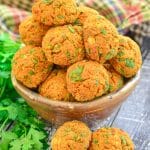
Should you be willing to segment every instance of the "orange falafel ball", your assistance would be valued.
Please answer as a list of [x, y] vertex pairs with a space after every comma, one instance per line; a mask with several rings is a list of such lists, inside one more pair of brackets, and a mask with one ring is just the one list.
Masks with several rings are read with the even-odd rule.
[[122, 130], [117, 128], [102, 128], [100, 129], [96, 130], [98, 131], [93, 132], [92, 136], [92, 140], [89, 150], [107, 150], [105, 149], [110, 150], [134, 150], [134, 145], [128, 134]]
[[109, 64], [104, 64], [104, 66], [107, 70], [109, 75], [109, 88], [108, 92], [112, 92], [116, 91], [121, 88], [124, 84], [124, 78], [114, 70], [114, 68]]
[[54, 63], [55, 64], [63, 66], [68, 66], [78, 61], [83, 60], [83, 59], [85, 55], [83, 40], [81, 35], [82, 33], [82, 28], [79, 26], [66, 25], [64, 26], [52, 28], [49, 30], [43, 39], [42, 46], [46, 56], [49, 61]]
[[88, 61], [84, 60], [85, 61], [78, 62], [69, 67], [67, 71], [67, 86], [68, 90], [73, 96], [78, 101], [86, 101], [91, 100], [104, 94], [108, 91], [109, 85], [109, 78], [107, 70], [100, 64], [97, 62], [92, 61]]
[[37, 21], [34, 20], [32, 16], [27, 17], [20, 25], [19, 28], [19, 32], [22, 40], [25, 44], [30, 45], [36, 46], [40, 46], [42, 45], [42, 41], [43, 37], [46, 33], [48, 31], [49, 27], [37, 22]]
[[66, 78], [66, 71], [63, 69], [57, 69], [53, 70], [49, 77], [46, 79], [44, 83], [43, 82], [39, 89], [39, 92], [42, 96], [53, 99], [53, 100], [72, 101], [73, 99], [73, 98], [69, 92], [67, 91]]
[[83, 123], [79, 121], [70, 121], [65, 123], [60, 127], [58, 129], [54, 135], [52, 139], [51, 144], [52, 150], [86, 150], [88, 149], [91, 138], [91, 132], [89, 128]]
[[78, 25], [83, 25], [88, 16], [94, 15], [98, 15], [99, 13], [95, 10], [91, 8], [84, 6], [82, 6], [82, 5], [78, 7], [79, 15], [75, 22], [74, 23]]
[[87, 17], [87, 18], [84, 24], [83, 29], [84, 41], [86, 52], [86, 57], [89, 59], [97, 61], [101, 63], [103, 63], [117, 55], [118, 49], [118, 33], [115, 27], [112, 23], [102, 16], [98, 15], [94, 15]]
[[38, 1], [34, 3], [32, 8], [32, 12], [34, 19], [46, 25], [52, 26], [53, 25], [62, 25], [72, 23], [75, 21], [78, 16], [78, 13], [76, 4], [74, 0], [38, 0]]
[[16, 78], [18, 80], [26, 86], [26, 87], [31, 88], [37, 88], [39, 84], [45, 80], [49, 74], [52, 68], [52, 63], [49, 63], [47, 60], [41, 47], [26, 46], [22, 48], [15, 54], [15, 55], [13, 59], [12, 71]]
[[129, 78], [133, 76], [137, 73], [140, 68], [142, 63], [142, 59], [140, 49], [138, 45], [131, 39], [128, 37], [120, 35], [119, 38], [119, 50], [117, 56], [113, 58], [110, 62], [116, 71], [120, 73], [123, 76], [127, 78]]

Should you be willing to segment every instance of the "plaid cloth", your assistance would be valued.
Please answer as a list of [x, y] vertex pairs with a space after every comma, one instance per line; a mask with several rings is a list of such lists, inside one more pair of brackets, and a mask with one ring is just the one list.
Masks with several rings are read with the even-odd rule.
[[26, 11], [15, 8], [9, 7], [10, 6], [0, 5], [0, 32], [6, 32], [13, 36], [13, 37], [17, 38], [19, 37], [18, 32], [18, 27], [21, 21], [23, 21], [25, 17], [32, 13], [30, 13]]
[[[142, 35], [149, 36], [149, 32], [147, 31], [149, 28], [147, 23], [141, 24], [142, 23], [146, 21], [149, 22], [150, 20], [150, 5], [149, 0], [77, 0], [78, 5], [79, 4], [83, 4], [89, 7], [96, 9], [100, 14], [105, 16], [107, 18], [117, 27], [119, 31], [130, 31], [134, 32], [137, 37], [136, 39], [140, 39], [138, 37]], [[32, 6], [32, 2], [35, 0], [0, 0], [0, 4], [5, 4], [10, 5], [8, 6], [1, 5], [0, 8], [0, 30], [3, 31], [1, 30], [8, 32], [13, 35], [13, 36], [18, 37], [18, 26], [19, 24], [23, 19], [24, 18], [30, 14], [26, 10], [30, 11]], [[12, 8], [10, 7], [9, 6], [18, 7], [19, 8], [23, 9], [24, 10], [20, 10], [16, 8]]]

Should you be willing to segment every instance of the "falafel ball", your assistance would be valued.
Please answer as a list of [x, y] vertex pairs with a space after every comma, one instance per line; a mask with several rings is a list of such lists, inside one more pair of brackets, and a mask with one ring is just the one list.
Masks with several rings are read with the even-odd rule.
[[104, 66], [107, 70], [109, 75], [109, 88], [108, 92], [112, 92], [116, 91], [121, 88], [124, 84], [124, 78], [114, 70], [114, 68], [109, 64], [104, 64]]
[[69, 92], [67, 91], [66, 78], [66, 70], [62, 69], [57, 69], [53, 70], [49, 77], [46, 79], [44, 83], [43, 82], [39, 89], [39, 92], [42, 96], [53, 99], [53, 100], [68, 101], [72, 101], [73, 99], [73, 98]]
[[117, 30], [113, 24], [105, 18], [103, 16], [97, 15], [88, 16], [84, 24], [83, 29], [84, 41], [86, 52], [86, 57], [89, 59], [97, 61], [100, 63], [103, 63], [111, 59], [117, 55], [118, 49], [118, 34]]
[[122, 130], [117, 128], [111, 128], [107, 127], [109, 128], [103, 128], [96, 130], [98, 131], [93, 132], [92, 136], [92, 140], [89, 150], [106, 150], [104, 149], [111, 150], [134, 150], [134, 145], [128, 134]]
[[33, 16], [35, 20], [49, 26], [56, 25], [62, 25], [72, 23], [77, 19], [78, 15], [77, 7], [75, 1], [73, 0], [39, 0], [33, 4], [32, 11]]
[[31, 88], [37, 88], [40, 83], [41, 83], [46, 79], [49, 74], [51, 70], [53, 65], [47, 61], [47, 60], [41, 47], [26, 46], [22, 48], [15, 54], [12, 64], [13, 62], [12, 69], [13, 73], [18, 81], [19, 81], [25, 85], [26, 87]]
[[89, 128], [83, 123], [79, 121], [70, 121], [65, 123], [60, 127], [58, 129], [54, 135], [52, 139], [51, 144], [52, 150], [86, 150], [88, 149], [91, 138], [91, 132]]
[[82, 5], [78, 7], [79, 15], [77, 19], [74, 23], [78, 25], [83, 25], [88, 16], [95, 15], [99, 15], [99, 13], [95, 10], [91, 8], [84, 6], [82, 6]]
[[19, 32], [22, 40], [25, 44], [30, 45], [36, 46], [40, 46], [42, 45], [42, 41], [43, 37], [46, 33], [48, 31], [49, 27], [37, 22], [37, 21], [34, 20], [32, 16], [27, 17], [20, 25], [19, 28]]
[[78, 61], [83, 60], [83, 59], [85, 55], [83, 40], [82, 35], [81, 37], [82, 32], [82, 28], [79, 26], [66, 25], [64, 26], [52, 28], [49, 30], [43, 39], [42, 46], [46, 56], [49, 61], [54, 63], [55, 64], [63, 66], [68, 66]]
[[137, 73], [140, 68], [142, 64], [142, 59], [140, 49], [138, 45], [133, 40], [128, 37], [120, 35], [119, 38], [119, 50], [117, 56], [111, 60], [110, 61], [115, 70], [123, 76], [127, 78], [129, 78], [133, 76]]
[[88, 61], [84, 60], [76, 63], [69, 67], [67, 71], [67, 86], [68, 90], [73, 96], [78, 101], [82, 101], [82, 102], [91, 100], [104, 94], [108, 91], [109, 87], [109, 76], [107, 71], [102, 65], [97, 62], [92, 61]]

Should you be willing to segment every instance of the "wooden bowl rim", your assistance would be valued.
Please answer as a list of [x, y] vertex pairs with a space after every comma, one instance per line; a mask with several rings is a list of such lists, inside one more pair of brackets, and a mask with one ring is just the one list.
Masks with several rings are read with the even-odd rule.
[[108, 103], [117, 101], [117, 98], [124, 94], [125, 94], [132, 91], [132, 88], [139, 82], [141, 74], [141, 71], [138, 71], [138, 73], [128, 81], [127, 82], [122, 88], [115, 92], [113, 92], [109, 94], [102, 96], [91, 101], [83, 102], [74, 102], [58, 101], [46, 98], [26, 87], [18, 81], [16, 79], [14, 75], [12, 73], [11, 76], [12, 82], [15, 88], [16, 89], [25, 95], [28, 95], [29, 99], [33, 101], [35, 101], [39, 103], [51, 106], [51, 107], [72, 109], [77, 108], [79, 108], [79, 110], [87, 108], [87, 109], [93, 107], [101, 106], [103, 107], [107, 107]]

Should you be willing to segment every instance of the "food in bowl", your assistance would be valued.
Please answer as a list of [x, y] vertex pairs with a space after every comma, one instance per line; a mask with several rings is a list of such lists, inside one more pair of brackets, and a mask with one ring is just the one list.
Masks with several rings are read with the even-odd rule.
[[76, 20], [79, 14], [77, 10], [77, 6], [74, 0], [39, 0], [33, 5], [32, 9], [32, 13], [35, 20], [49, 26], [58, 25], [62, 25], [72, 23]]
[[83, 25], [85, 21], [87, 18], [88, 17], [92, 15], [99, 15], [99, 13], [95, 10], [91, 8], [84, 6], [80, 6], [78, 7], [79, 15], [77, 19], [74, 23], [78, 25]]
[[23, 42], [28, 45], [37, 46], [41, 46], [42, 44], [42, 40], [44, 35], [45, 35], [49, 28], [49, 26], [47, 26], [38, 22], [34, 20], [32, 16], [30, 16], [26, 18], [19, 26], [19, 33]]
[[67, 122], [60, 126], [54, 135], [52, 140], [51, 143], [52, 150], [87, 150], [89, 146], [91, 139], [91, 132], [87, 125], [82, 122], [78, 121], [74, 120], [76, 121]]
[[134, 145], [131, 139], [127, 133], [122, 130], [118, 128], [104, 127], [103, 128], [96, 130], [98, 131], [93, 132], [92, 136], [92, 140], [89, 150], [106, 150], [104, 149], [111, 150], [134, 150]]
[[[94, 99], [118, 90], [125, 84], [126, 78], [133, 77], [137, 73], [141, 66], [142, 60], [140, 50], [137, 44], [128, 37], [120, 35], [114, 25], [104, 17], [100, 15], [93, 9], [82, 6], [77, 7], [74, 0], [39, 0], [34, 3], [32, 10], [33, 15], [25, 20], [20, 26], [20, 32], [22, 39], [26, 46], [16, 53], [14, 57], [12, 71], [17, 80], [21, 82], [25, 86], [37, 92], [44, 97], [48, 98], [50, 100], [66, 101], [67, 108], [71, 101], [81, 103], [94, 100]], [[107, 62], [112, 67], [105, 67]], [[114, 105], [114, 108], [117, 104], [117, 101]], [[40, 46], [38, 48], [34, 45]]]
[[121, 86], [122, 88], [124, 84], [124, 80], [123, 76], [122, 76], [114, 70], [112, 66], [108, 63], [106, 64], [104, 64], [104, 66], [107, 70], [109, 75], [109, 87], [108, 92], [111, 93], [109, 92], [114, 92], [121, 88]]
[[138, 45], [131, 39], [129, 37], [123, 36], [120, 35], [119, 38], [119, 46], [118, 51], [119, 49], [117, 56], [113, 58], [110, 62], [116, 71], [122, 75], [123, 76], [127, 78], [129, 78], [135, 75], [140, 68], [142, 63], [142, 61], [140, 49]]
[[46, 80], [40, 85], [39, 90], [39, 94], [41, 94], [43, 96], [53, 100], [72, 101], [73, 99], [72, 95], [68, 92], [67, 88], [66, 77], [66, 70], [64, 69], [56, 69], [52, 71], [52, 72]]
[[83, 40], [82, 33], [82, 27], [78, 26], [66, 25], [64, 26], [62, 26], [49, 29], [49, 30], [43, 39], [42, 46], [44, 52], [48, 60], [49, 61], [61, 66], [68, 66], [78, 61], [83, 60], [83, 59], [85, 55]]
[[83, 33], [84, 41], [86, 52], [86, 57], [89, 59], [97, 61], [101, 63], [103, 63], [111, 59], [117, 55], [118, 49], [118, 34], [117, 30], [113, 24], [105, 18], [103, 16], [97, 15], [88, 16], [84, 23], [83, 28]]
[[12, 71], [16, 78], [18, 80], [27, 87], [30, 88], [37, 88], [48, 76], [52, 69], [53, 64], [49, 62], [48, 62], [43, 52], [41, 47], [28, 46], [24, 46], [26, 47], [21, 48], [15, 55], [12, 62], [13, 63], [12, 67]]
[[67, 71], [67, 87], [69, 92], [74, 96], [76, 100], [82, 102], [86, 101], [91, 100], [104, 94], [108, 91], [109, 87], [109, 76], [107, 71], [102, 65], [97, 62], [84, 60], [85, 61], [78, 62], [70, 66]]

